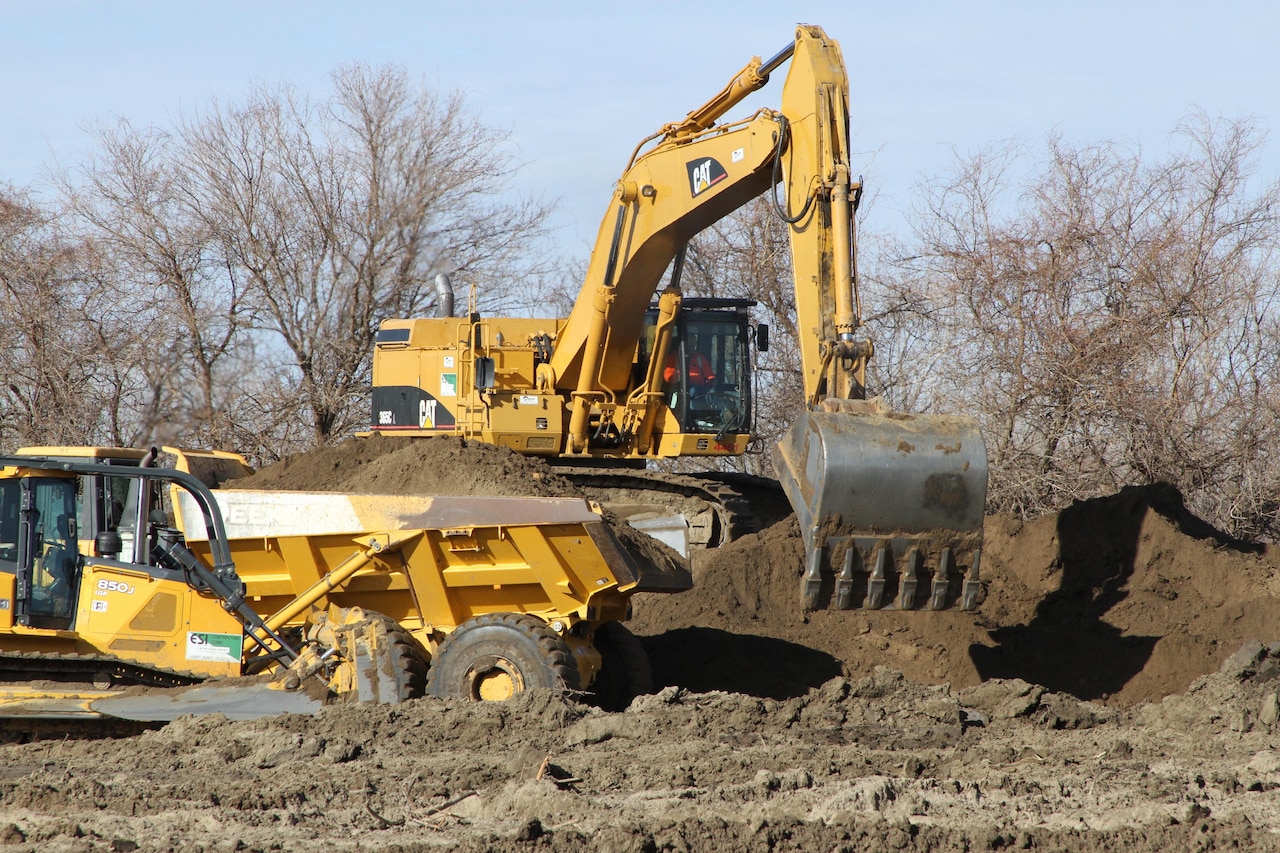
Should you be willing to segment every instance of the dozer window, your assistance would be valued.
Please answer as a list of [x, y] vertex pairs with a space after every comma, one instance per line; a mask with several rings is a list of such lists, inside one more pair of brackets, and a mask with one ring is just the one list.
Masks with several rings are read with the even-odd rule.
[[34, 627], [68, 628], [72, 620], [78, 580], [78, 550], [76, 538], [76, 481], [61, 479], [29, 479], [27, 483], [30, 493], [28, 507], [20, 513], [19, 532], [18, 599], [25, 599], [25, 613]]
[[16, 573], [18, 556], [19, 526], [19, 510], [21, 498], [21, 482], [17, 480], [0, 480], [0, 571]]

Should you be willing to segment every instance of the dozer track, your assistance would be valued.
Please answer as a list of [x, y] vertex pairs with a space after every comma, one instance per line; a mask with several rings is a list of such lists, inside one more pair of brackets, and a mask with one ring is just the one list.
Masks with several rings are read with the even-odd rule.
[[[0, 654], [0, 683], [19, 684], [33, 698], [41, 692], [39, 684], [46, 681], [51, 696], [61, 692], [88, 694], [99, 692], [104, 695], [130, 687], [166, 689], [197, 684], [206, 679], [194, 673], [142, 666], [107, 655], [85, 654], [10, 653]], [[41, 717], [12, 703], [0, 702], [0, 742], [22, 742], [54, 737], [116, 737], [129, 736], [158, 727], [159, 723], [79, 715], [72, 710], [64, 711], [61, 716]]]
[[143, 666], [111, 656], [89, 654], [16, 653], [0, 653], [0, 682], [29, 682], [40, 678], [61, 683], [78, 682], [90, 684], [103, 683], [107, 678], [113, 686], [142, 685], [152, 687], [176, 687], [198, 683], [206, 679], [196, 673]]

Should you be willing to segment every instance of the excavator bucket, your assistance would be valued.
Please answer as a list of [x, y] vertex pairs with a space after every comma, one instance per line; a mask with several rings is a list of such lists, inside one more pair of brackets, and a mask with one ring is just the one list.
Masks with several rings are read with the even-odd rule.
[[912, 415], [884, 412], [872, 401], [828, 401], [821, 410], [805, 412], [786, 432], [774, 451], [774, 467], [801, 525], [807, 555], [801, 589], [804, 609], [914, 609], [975, 608], [980, 601], [979, 567], [987, 476], [986, 448], [976, 423], [965, 417]]

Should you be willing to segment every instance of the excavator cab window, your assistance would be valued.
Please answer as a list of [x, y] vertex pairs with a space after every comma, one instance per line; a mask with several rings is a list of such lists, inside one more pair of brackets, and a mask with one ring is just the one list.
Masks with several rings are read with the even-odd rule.
[[[678, 318], [662, 373], [668, 404], [675, 413], [683, 432], [719, 435], [750, 432], [751, 426], [752, 378], [748, 344], [749, 336], [747, 309], [757, 303], [749, 300], [690, 297], [686, 299]], [[646, 365], [651, 356], [657, 312], [656, 306], [649, 311], [640, 343], [639, 364]]]
[[745, 431], [749, 424], [749, 384], [745, 383], [745, 362], [737, 323], [726, 323], [718, 319], [692, 319], [685, 323], [681, 340], [684, 359], [683, 386], [683, 403], [680, 407], [681, 422], [686, 432], [724, 434]]

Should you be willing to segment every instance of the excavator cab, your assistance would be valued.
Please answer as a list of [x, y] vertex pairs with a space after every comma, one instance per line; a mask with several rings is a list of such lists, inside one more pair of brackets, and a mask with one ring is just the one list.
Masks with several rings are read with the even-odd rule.
[[[747, 311], [758, 303], [752, 300], [735, 299], [685, 298], [680, 311], [661, 373], [667, 404], [677, 419], [680, 433], [721, 436], [749, 432], [752, 424], [753, 378], [749, 343], [753, 339]], [[653, 304], [646, 315], [638, 361], [644, 367], [652, 356], [659, 307]]]

